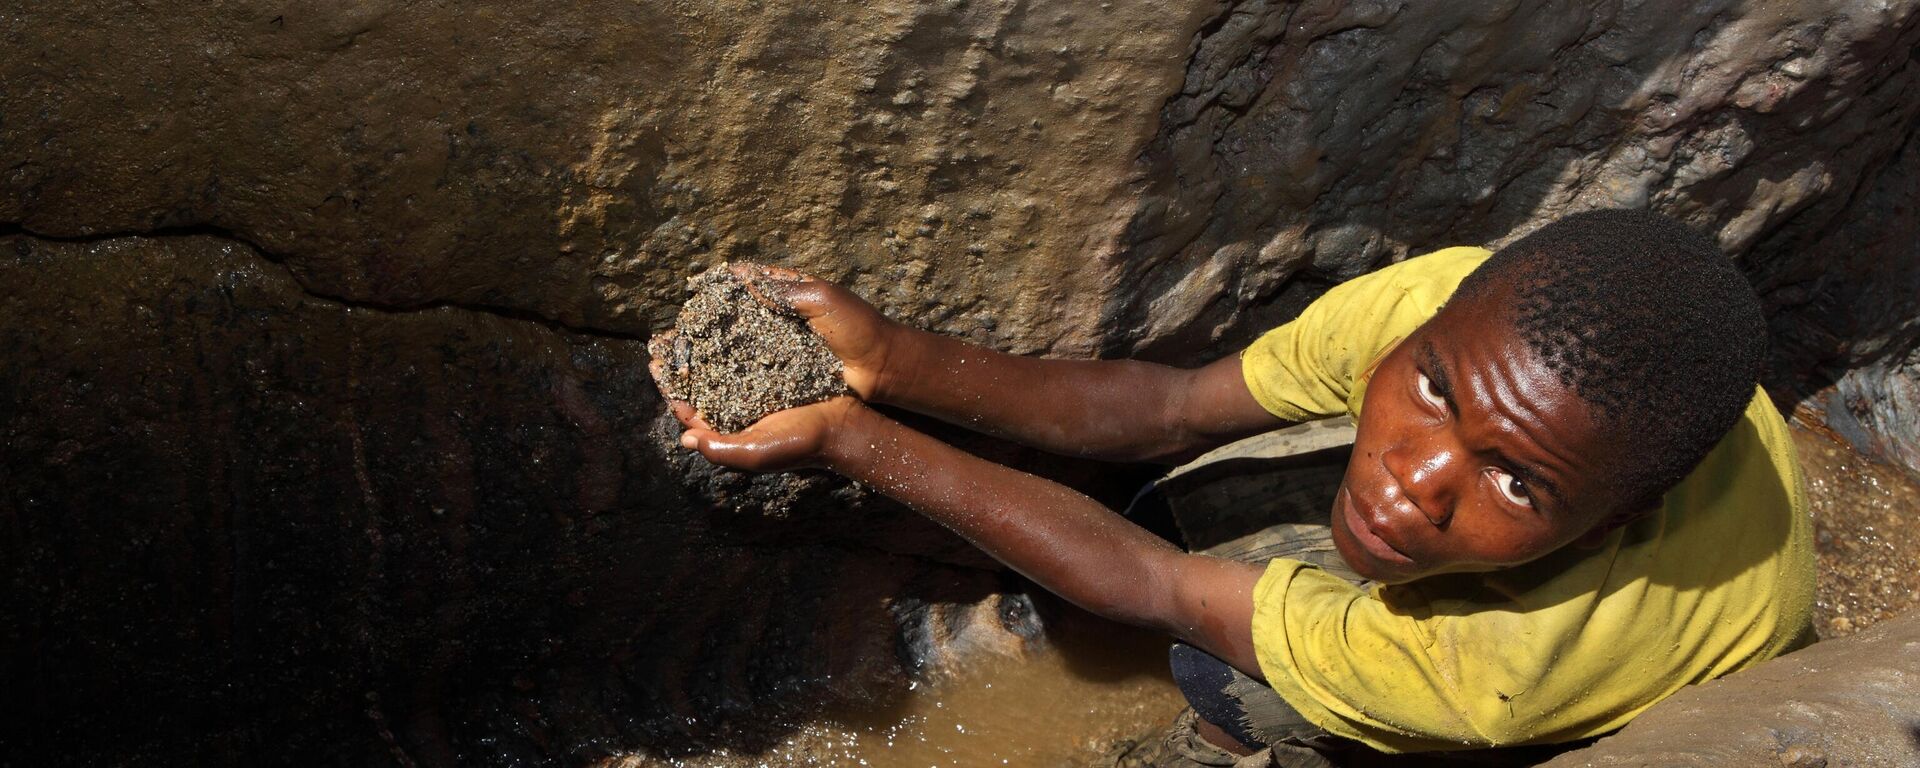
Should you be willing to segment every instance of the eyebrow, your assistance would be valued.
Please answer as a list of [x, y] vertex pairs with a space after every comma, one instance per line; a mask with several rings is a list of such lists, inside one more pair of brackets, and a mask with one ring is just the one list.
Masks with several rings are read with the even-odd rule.
[[[1448, 409], [1457, 417], [1459, 413], [1448, 372], [1431, 340], [1423, 340], [1416, 352], [1423, 372], [1441, 395]], [[1539, 488], [1551, 500], [1554, 507], [1565, 506], [1565, 499], [1557, 483], [1546, 476], [1533, 464], [1515, 460], [1496, 446], [1492, 451], [1499, 463], [1507, 467], [1517, 477], [1530, 486]]]
[[1457, 416], [1458, 410], [1448, 372], [1438, 355], [1435, 345], [1429, 340], [1423, 340], [1417, 352], [1423, 372], [1434, 385], [1435, 390], [1439, 392], [1448, 410]]

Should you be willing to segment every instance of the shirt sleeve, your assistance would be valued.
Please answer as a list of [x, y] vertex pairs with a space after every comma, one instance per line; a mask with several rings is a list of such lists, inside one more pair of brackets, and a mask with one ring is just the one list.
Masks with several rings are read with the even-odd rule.
[[1484, 733], [1472, 703], [1463, 700], [1461, 681], [1448, 679], [1459, 672], [1443, 658], [1435, 658], [1433, 627], [1426, 621], [1388, 608], [1378, 597], [1338, 577], [1296, 560], [1274, 559], [1256, 588], [1253, 626], [1258, 662], [1269, 684], [1306, 719], [1336, 735], [1390, 751], [1406, 752], [1488, 745], [1502, 742], [1501, 734]]
[[1256, 401], [1277, 417], [1291, 421], [1307, 421], [1349, 414], [1363, 393], [1365, 377], [1376, 360], [1435, 313], [1462, 279], [1491, 254], [1482, 247], [1457, 247], [1429, 253], [1342, 283], [1313, 302], [1299, 317], [1263, 335], [1242, 353], [1242, 374]]

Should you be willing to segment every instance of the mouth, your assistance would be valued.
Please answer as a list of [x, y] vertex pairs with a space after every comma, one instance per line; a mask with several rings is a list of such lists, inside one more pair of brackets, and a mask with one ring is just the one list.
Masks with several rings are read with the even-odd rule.
[[1369, 517], [1361, 513], [1348, 489], [1343, 485], [1338, 492], [1340, 512], [1345, 519], [1346, 527], [1357, 543], [1371, 555], [1380, 561], [1410, 565], [1414, 563], [1412, 558], [1398, 550], [1377, 533]]

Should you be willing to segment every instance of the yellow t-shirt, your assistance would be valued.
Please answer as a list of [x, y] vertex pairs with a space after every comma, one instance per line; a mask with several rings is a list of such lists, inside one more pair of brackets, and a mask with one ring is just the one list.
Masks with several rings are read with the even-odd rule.
[[[1690, 475], [1664, 497], [1662, 509], [1612, 533], [1601, 549], [1566, 548], [1522, 566], [1490, 573], [1435, 576], [1402, 585], [1361, 588], [1298, 561], [1274, 560], [1256, 587], [1253, 633], [1258, 660], [1269, 684], [1307, 719], [1331, 732], [1393, 753], [1562, 742], [1612, 731], [1677, 690], [1754, 664], [1810, 642], [1814, 579], [1811, 521], [1786, 425], [1758, 390], [1742, 419]], [[1253, 395], [1270, 413], [1294, 421], [1359, 414], [1371, 364], [1435, 313], [1463, 278], [1491, 254], [1480, 248], [1449, 248], [1371, 273], [1334, 288], [1296, 319], [1259, 338], [1243, 355], [1243, 374]]]

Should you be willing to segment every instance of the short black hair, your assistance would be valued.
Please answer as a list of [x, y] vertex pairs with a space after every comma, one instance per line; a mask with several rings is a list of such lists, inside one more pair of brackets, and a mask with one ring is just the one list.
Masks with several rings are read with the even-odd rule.
[[1591, 406], [1601, 427], [1634, 447], [1626, 465], [1614, 468], [1625, 496], [1619, 501], [1635, 510], [1651, 507], [1694, 468], [1740, 418], [1753, 397], [1767, 347], [1766, 326], [1759, 302], [1750, 284], [1712, 239], [1665, 217], [1646, 211], [1598, 210], [1563, 217], [1497, 251], [1459, 285], [1453, 300], [1481, 298], [1506, 287], [1507, 316], [1523, 339], [1576, 395]]

